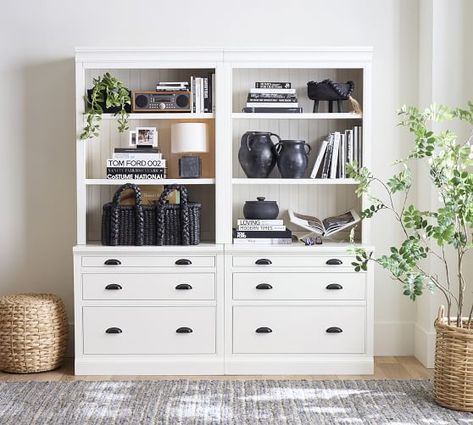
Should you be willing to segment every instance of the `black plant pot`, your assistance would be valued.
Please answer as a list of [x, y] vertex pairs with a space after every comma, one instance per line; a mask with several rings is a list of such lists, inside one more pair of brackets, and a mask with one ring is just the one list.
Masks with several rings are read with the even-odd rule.
[[265, 219], [269, 220], [276, 219], [279, 213], [279, 208], [276, 201], [265, 201], [265, 197], [257, 197], [257, 201], [246, 201], [243, 209], [244, 217], [247, 219]]
[[[120, 111], [120, 107], [114, 107], [106, 108], [106, 104], [105, 99], [106, 101], [106, 96], [105, 92], [102, 92], [104, 100], [104, 102], [99, 102], [99, 105], [102, 107], [103, 113], [108, 113], [115, 114], [119, 112]], [[90, 104], [92, 95], [93, 89], [88, 89], [87, 92], [88, 103]], [[129, 113], [131, 113], [131, 105], [126, 103], [125, 107], [125, 111]], [[129, 91], [130, 100], [131, 98], [131, 91]]]

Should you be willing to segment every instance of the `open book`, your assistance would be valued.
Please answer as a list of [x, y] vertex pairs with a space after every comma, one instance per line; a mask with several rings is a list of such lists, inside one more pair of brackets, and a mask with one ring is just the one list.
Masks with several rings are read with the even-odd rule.
[[288, 210], [289, 216], [291, 222], [318, 235], [325, 236], [329, 236], [346, 229], [361, 221], [359, 216], [353, 209], [347, 212], [338, 216], [328, 217], [322, 220], [318, 219], [317, 217], [299, 214], [291, 210]]

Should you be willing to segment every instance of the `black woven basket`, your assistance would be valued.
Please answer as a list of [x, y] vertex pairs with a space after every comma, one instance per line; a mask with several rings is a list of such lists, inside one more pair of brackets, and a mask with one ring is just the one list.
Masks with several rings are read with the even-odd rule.
[[[119, 245], [156, 245], [157, 237], [156, 227], [157, 223], [157, 212], [156, 205], [144, 206], [142, 204], [141, 192], [138, 186], [128, 183], [119, 188], [114, 195], [112, 202], [108, 203], [103, 206], [102, 222], [102, 244], [114, 246]], [[126, 206], [120, 205], [121, 194], [128, 189], [133, 189], [135, 196], [135, 205], [131, 206]]]
[[[197, 203], [189, 203], [187, 190], [184, 186], [176, 185], [171, 185], [166, 188], [161, 195], [157, 207], [157, 245], [196, 245], [200, 243], [201, 204]], [[174, 190], [180, 191], [180, 205], [166, 203], [167, 196]]]

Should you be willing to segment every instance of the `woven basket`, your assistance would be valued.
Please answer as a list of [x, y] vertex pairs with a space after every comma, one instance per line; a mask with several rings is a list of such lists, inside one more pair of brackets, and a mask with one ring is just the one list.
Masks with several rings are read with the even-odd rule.
[[436, 347], [433, 391], [436, 402], [442, 406], [452, 409], [470, 412], [473, 412], [473, 326], [467, 327], [467, 320], [463, 320], [463, 329], [452, 325], [448, 325], [447, 318], [444, 317], [444, 309], [442, 306], [439, 311], [439, 316], [435, 322], [436, 336]]
[[0, 370], [13, 373], [26, 373], [47, 371], [55, 369], [62, 365], [67, 344], [68, 328], [67, 319], [63, 302], [58, 296], [51, 294], [17, 294], [0, 297]]

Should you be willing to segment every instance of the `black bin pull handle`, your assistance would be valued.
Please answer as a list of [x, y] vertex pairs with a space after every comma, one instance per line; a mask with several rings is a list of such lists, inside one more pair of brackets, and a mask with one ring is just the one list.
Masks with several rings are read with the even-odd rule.
[[332, 259], [328, 259], [326, 262], [327, 265], [341, 265], [343, 264], [342, 260], [341, 260], [337, 258], [330, 258]]
[[272, 329], [268, 327], [260, 327], [256, 329], [256, 333], [263, 333], [265, 334], [272, 333]]
[[339, 327], [329, 327], [326, 331], [326, 333], [341, 333], [344, 331]]
[[271, 265], [272, 263], [272, 261], [270, 259], [262, 258], [255, 261], [256, 266], [257, 265]]
[[104, 265], [112, 265], [116, 266], [117, 265], [121, 265], [121, 261], [117, 259], [107, 259], [104, 263]]
[[107, 331], [104, 331], [108, 334], [121, 334], [123, 332], [122, 329], [121, 329], [117, 327], [111, 327], [105, 330]]
[[193, 287], [189, 284], [179, 284], [174, 288], [177, 290], [191, 290], [192, 288]]
[[193, 332], [193, 330], [189, 327], [181, 327], [176, 330], [176, 333], [183, 334], [188, 334]]
[[191, 265], [192, 263], [192, 261], [188, 259], [184, 259], [182, 258], [180, 259], [179, 259], [175, 261], [175, 265]]
[[269, 290], [273, 288], [272, 285], [271, 285], [267, 283], [261, 283], [256, 286], [256, 289], [261, 290]]
[[342, 290], [343, 288], [343, 286], [339, 284], [335, 283], [333, 283], [326, 286], [327, 291], [328, 290]]
[[121, 290], [123, 289], [121, 285], [117, 284], [110, 284], [105, 287], [106, 290]]

